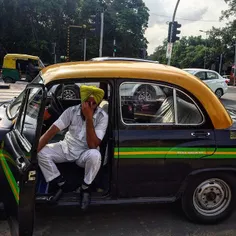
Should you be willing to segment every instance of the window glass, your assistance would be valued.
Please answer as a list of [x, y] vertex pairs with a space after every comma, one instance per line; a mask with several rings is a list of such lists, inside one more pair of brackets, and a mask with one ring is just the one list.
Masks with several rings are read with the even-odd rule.
[[204, 72], [198, 72], [195, 76], [202, 80], [206, 80], [206, 73]]
[[81, 85], [94, 86], [103, 89], [105, 92], [105, 97], [110, 96], [111, 92], [110, 87], [106, 82], [92, 82], [76, 83], [73, 82], [69, 83], [65, 83], [67, 84], [62, 83], [60, 84], [56, 84], [51, 87], [48, 92], [48, 96], [50, 96], [53, 94], [58, 98], [64, 100], [68, 100], [79, 99], [80, 97], [80, 87]]
[[[24, 95], [26, 90], [23, 91], [23, 92], [18, 95], [19, 96], [14, 99], [16, 100], [13, 100], [11, 104], [8, 106], [7, 111], [9, 118], [11, 119], [15, 117], [19, 111], [21, 104], [23, 100]], [[38, 75], [32, 82], [33, 83], [38, 83], [42, 84], [43, 82], [42, 78]]]
[[41, 105], [43, 92], [41, 88], [32, 88], [34, 89], [29, 89], [28, 101], [25, 105], [24, 109], [21, 115], [17, 121], [16, 127], [21, 134], [23, 136], [28, 140], [31, 145], [33, 144], [35, 138], [37, 126], [37, 122]]
[[120, 87], [120, 92], [121, 110], [123, 121], [130, 124], [149, 123], [175, 123], [174, 110], [173, 93], [173, 89], [168, 87], [155, 85], [150, 83], [123, 83]]
[[201, 113], [197, 107], [191, 99], [185, 94], [177, 90], [176, 93], [177, 112], [177, 120], [178, 124], [199, 124], [203, 122], [203, 117]]
[[[127, 83], [129, 82], [121, 84], [120, 89], [121, 113], [123, 121], [128, 124], [141, 124], [145, 123], [154, 124], [189, 124], [194, 125], [199, 124], [203, 122], [203, 118], [202, 114], [191, 98], [184, 93], [167, 86], [158, 85], [150, 83]], [[176, 99], [176, 105], [175, 102], [175, 97]], [[176, 97], [173, 95], [176, 94]], [[174, 116], [177, 114], [177, 117]]]
[[212, 72], [207, 72], [207, 79], [210, 80], [214, 79], [218, 79], [218, 78], [217, 74], [216, 74]]

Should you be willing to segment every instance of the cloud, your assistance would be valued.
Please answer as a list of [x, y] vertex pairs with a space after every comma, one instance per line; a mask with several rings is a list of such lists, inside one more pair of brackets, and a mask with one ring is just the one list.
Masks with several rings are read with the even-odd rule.
[[[219, 22], [219, 18], [221, 15], [221, 11], [227, 9], [227, 4], [222, 0], [209, 0], [205, 1], [201, 0], [181, 0], [177, 11], [176, 18], [181, 25], [182, 23], [181, 32], [181, 36], [199, 35], [206, 36], [198, 30], [208, 30], [213, 27], [221, 27], [225, 25], [226, 21]], [[162, 44], [163, 40], [167, 37], [168, 31], [168, 26], [167, 22], [172, 20], [172, 15], [176, 4], [176, 0], [143, 0], [146, 4], [150, 11], [149, 26], [145, 34], [149, 42], [148, 48], [148, 52], [150, 55], [154, 51], [157, 46]]]

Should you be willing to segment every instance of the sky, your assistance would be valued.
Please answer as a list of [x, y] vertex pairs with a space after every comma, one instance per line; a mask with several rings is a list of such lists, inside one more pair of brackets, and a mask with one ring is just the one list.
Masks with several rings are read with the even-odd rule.
[[[206, 37], [206, 34], [199, 31], [200, 29], [205, 31], [209, 30], [213, 27], [223, 27], [228, 20], [219, 21], [219, 17], [222, 15], [220, 11], [228, 9], [228, 7], [224, 0], [180, 0], [176, 16], [176, 20], [182, 25], [181, 30], [180, 37], [194, 35], [192, 36], [202, 35], [202, 37]], [[165, 23], [172, 20], [172, 17], [177, 0], [143, 0], [149, 9], [149, 23], [148, 28], [145, 33], [146, 38], [149, 42], [148, 47], [148, 53], [149, 55], [154, 52], [156, 47], [162, 44], [163, 40], [167, 38], [168, 30], [168, 23]]]

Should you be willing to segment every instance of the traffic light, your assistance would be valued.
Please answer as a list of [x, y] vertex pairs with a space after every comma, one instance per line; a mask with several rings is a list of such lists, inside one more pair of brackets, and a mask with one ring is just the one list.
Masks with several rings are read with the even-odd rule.
[[180, 39], [181, 38], [177, 35], [179, 34], [180, 34], [180, 32], [182, 31], [178, 30], [181, 26], [181, 24], [179, 24], [176, 20], [173, 24], [173, 27], [172, 40], [174, 42]]
[[[169, 22], [168, 37], [168, 42], [173, 43], [181, 38], [177, 35], [180, 34], [181, 31], [179, 29], [181, 26], [181, 24], [180, 24], [176, 21], [172, 22]], [[172, 38], [171, 35], [171, 28], [172, 30]]]

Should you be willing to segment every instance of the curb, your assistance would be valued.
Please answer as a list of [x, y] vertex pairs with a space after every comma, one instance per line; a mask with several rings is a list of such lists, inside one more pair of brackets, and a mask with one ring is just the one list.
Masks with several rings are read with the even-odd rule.
[[10, 89], [10, 85], [0, 85], [0, 89]]

